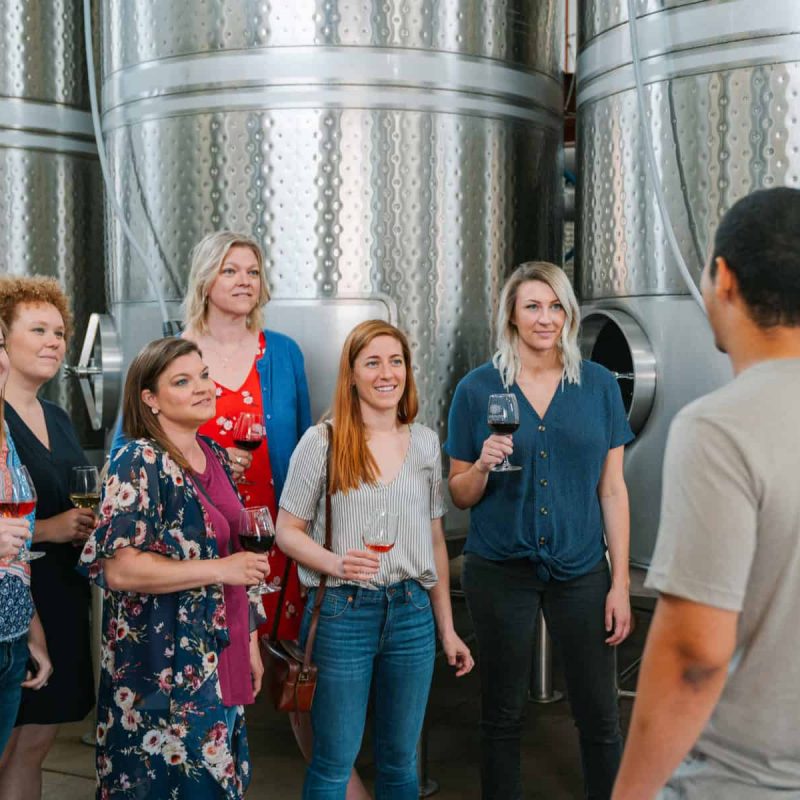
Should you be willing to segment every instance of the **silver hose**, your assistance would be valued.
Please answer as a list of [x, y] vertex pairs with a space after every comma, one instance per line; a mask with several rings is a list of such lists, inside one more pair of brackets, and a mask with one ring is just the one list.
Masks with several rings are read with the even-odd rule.
[[166, 335], [170, 320], [165, 300], [159, 285], [158, 278], [142, 247], [125, 219], [124, 212], [117, 199], [112, 184], [102, 132], [97, 95], [92, 34], [91, 0], [83, 0], [85, 47], [87, 66], [91, 113], [101, 171], [107, 195], [125, 236], [145, 267], [150, 285], [156, 295]]
[[689, 270], [678, 243], [659, 177], [651, 129], [647, 119], [638, 38], [638, 21], [635, 8], [634, 0], [627, 0], [629, 33], [640, 123], [644, 137], [647, 160], [647, 167], [670, 247], [676, 260], [681, 275], [691, 295], [705, 315], [706, 311], [701, 294]]

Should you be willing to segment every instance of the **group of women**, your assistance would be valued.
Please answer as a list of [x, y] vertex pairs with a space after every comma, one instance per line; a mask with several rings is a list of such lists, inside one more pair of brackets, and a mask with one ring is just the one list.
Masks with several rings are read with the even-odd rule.
[[[0, 713], [15, 726], [0, 764], [0, 796], [11, 799], [39, 797], [41, 765], [60, 722], [83, 718], [92, 706], [85, 576], [105, 589], [97, 733], [97, 798], [241, 798], [251, 776], [243, 709], [259, 693], [263, 672], [257, 637], [273, 630], [279, 592], [254, 601], [245, 589], [265, 579], [279, 585], [288, 575], [277, 635], [306, 645], [317, 595], [322, 592], [313, 656], [319, 675], [311, 714], [291, 714], [295, 736], [308, 762], [303, 797], [349, 799], [370, 797], [354, 768], [371, 703], [377, 799], [408, 800], [418, 797], [416, 753], [431, 681], [438, 633], [441, 649], [459, 677], [473, 669], [473, 655], [455, 631], [450, 600], [440, 445], [435, 432], [415, 422], [418, 402], [409, 343], [400, 329], [375, 319], [356, 326], [343, 345], [329, 423], [312, 426], [302, 354], [293, 340], [263, 328], [262, 309], [269, 297], [263, 258], [256, 241], [227, 231], [208, 235], [194, 249], [181, 338], [156, 340], [142, 349], [127, 371], [123, 408], [98, 517], [70, 506], [65, 475], [85, 460], [64, 411], [36, 397], [62, 363], [70, 320], [63, 294], [47, 279], [0, 280], [0, 315], [9, 327], [0, 357], [0, 389], [6, 383], [2, 464], [28, 463], [39, 496], [35, 520], [0, 519], [0, 604], [12, 590], [23, 613], [12, 620], [0, 610]], [[497, 356], [462, 379], [453, 398], [445, 450], [450, 458], [449, 490], [455, 506], [472, 509], [462, 581], [476, 634], [482, 693], [482, 785], [484, 798], [520, 798], [519, 742], [536, 616], [540, 606], [564, 659], [569, 695], [580, 738], [587, 798], [608, 798], [621, 753], [611, 648], [625, 638], [631, 626], [627, 592], [627, 498], [622, 473], [622, 446], [632, 438], [613, 376], [581, 359], [577, 350], [578, 308], [568, 280], [556, 266], [531, 262], [514, 271], [500, 298]], [[276, 522], [278, 546], [268, 556], [243, 550], [238, 534], [243, 506], [267, 506]], [[485, 406], [493, 393], [513, 393], [520, 404], [520, 427], [513, 436], [488, 433]], [[261, 415], [267, 434], [257, 450], [243, 450], [232, 441], [236, 418], [246, 411]], [[391, 517], [398, 533], [393, 549], [378, 555], [363, 538], [377, 516]], [[29, 569], [15, 554], [32, 540], [47, 553]], [[509, 454], [521, 469], [516, 475], [492, 471]], [[326, 549], [326, 497], [331, 510], [332, 541]]]

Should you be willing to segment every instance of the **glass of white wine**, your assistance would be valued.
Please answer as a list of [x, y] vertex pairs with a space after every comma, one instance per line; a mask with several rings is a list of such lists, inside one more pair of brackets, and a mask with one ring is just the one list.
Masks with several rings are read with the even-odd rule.
[[100, 501], [101, 485], [99, 473], [96, 467], [90, 466], [81, 466], [72, 468], [70, 487], [70, 501], [78, 508], [95, 510], [99, 505]]

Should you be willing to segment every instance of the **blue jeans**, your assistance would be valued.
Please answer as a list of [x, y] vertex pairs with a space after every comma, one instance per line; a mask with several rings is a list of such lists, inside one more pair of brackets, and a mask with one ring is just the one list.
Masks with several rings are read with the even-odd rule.
[[0, 755], [3, 752], [13, 729], [16, 719], [21, 697], [21, 682], [25, 680], [28, 655], [27, 634], [6, 642], [0, 642]]
[[536, 575], [536, 565], [528, 560], [490, 561], [468, 553], [464, 561], [462, 584], [478, 642], [482, 702], [481, 723], [481, 776], [483, 800], [519, 800], [522, 796], [520, 773], [520, 734], [526, 706], [537, 616], [541, 606], [549, 632], [562, 657], [571, 711], [578, 729], [586, 797], [590, 800], [609, 800], [621, 757], [622, 745], [615, 678], [615, 651], [604, 642], [607, 635], [604, 625], [605, 601], [611, 582], [605, 558], [586, 574], [570, 580], [542, 582]]
[[[417, 582], [408, 580], [375, 591], [348, 585], [328, 589], [323, 600], [313, 655], [319, 674], [311, 715], [314, 739], [312, 760], [306, 774], [303, 793], [304, 800], [344, 800], [349, 777], [361, 745], [371, 686], [374, 690], [374, 727], [373, 740], [376, 771], [376, 800], [418, 800], [416, 746], [422, 727], [432, 676], [435, 652], [434, 626], [429, 594]], [[316, 591], [312, 590], [308, 596], [299, 642], [305, 646]]]

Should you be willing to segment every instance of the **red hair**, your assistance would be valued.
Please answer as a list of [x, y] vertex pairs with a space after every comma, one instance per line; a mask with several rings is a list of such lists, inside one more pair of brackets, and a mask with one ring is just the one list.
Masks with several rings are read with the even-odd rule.
[[346, 492], [357, 487], [362, 483], [377, 483], [377, 465], [368, 447], [357, 391], [354, 382], [354, 363], [359, 354], [371, 341], [380, 336], [388, 336], [400, 342], [406, 369], [406, 379], [403, 393], [398, 405], [397, 417], [401, 424], [410, 424], [418, 413], [418, 396], [411, 366], [411, 351], [405, 334], [394, 326], [381, 320], [369, 320], [359, 324], [351, 331], [343, 345], [333, 403], [334, 434], [332, 446], [331, 473], [329, 477], [329, 490], [332, 494], [338, 491]]

